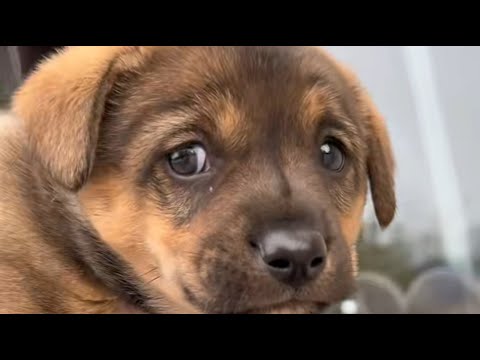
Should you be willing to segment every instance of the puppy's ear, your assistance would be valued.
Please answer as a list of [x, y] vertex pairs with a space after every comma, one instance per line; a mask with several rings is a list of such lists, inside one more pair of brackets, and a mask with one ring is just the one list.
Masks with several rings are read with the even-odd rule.
[[368, 151], [368, 157], [367, 164], [370, 183], [370, 187], [377, 219], [382, 228], [387, 227], [392, 221], [395, 215], [396, 209], [396, 200], [394, 175], [395, 171], [395, 162], [390, 140], [385, 122], [383, 118], [364, 89], [362, 95], [365, 116], [368, 121], [369, 132]]
[[78, 46], [65, 49], [42, 62], [14, 96], [13, 103], [13, 111], [24, 123], [30, 145], [40, 161], [57, 182], [69, 189], [78, 189], [88, 178], [93, 164], [99, 131], [99, 127], [104, 111], [106, 98], [119, 74], [125, 71], [134, 71], [142, 64], [150, 49], [142, 47], [90, 47]]
[[323, 54], [329, 58], [342, 75], [348, 86], [352, 90], [355, 95], [360, 116], [366, 124], [368, 135], [368, 148], [367, 167], [372, 197], [376, 215], [378, 222], [382, 228], [386, 228], [392, 221], [395, 215], [396, 209], [396, 204], [395, 183], [394, 179], [395, 171], [395, 162], [390, 140], [384, 119], [374, 104], [371, 98], [354, 73], [349, 68], [335, 60], [331, 55], [322, 50]]

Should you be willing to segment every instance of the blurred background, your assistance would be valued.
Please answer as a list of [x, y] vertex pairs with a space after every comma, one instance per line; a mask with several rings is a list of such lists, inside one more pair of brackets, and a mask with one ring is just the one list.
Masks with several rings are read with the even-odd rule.
[[[382, 232], [376, 223], [371, 204], [367, 206], [364, 228], [358, 245], [360, 270], [357, 292], [349, 299], [330, 308], [327, 313], [359, 314], [386, 313], [480, 313], [480, 193], [477, 189], [480, 183], [480, 167], [476, 156], [480, 151], [480, 122], [477, 117], [480, 112], [480, 100], [478, 88], [480, 81], [480, 47], [343, 47], [325, 47], [338, 59], [349, 65], [358, 75], [387, 121], [397, 161], [397, 184], [398, 210], [396, 219], [388, 230]], [[10, 96], [39, 59], [52, 51], [54, 47], [28, 47], [0, 46], [0, 108], [7, 108]]]

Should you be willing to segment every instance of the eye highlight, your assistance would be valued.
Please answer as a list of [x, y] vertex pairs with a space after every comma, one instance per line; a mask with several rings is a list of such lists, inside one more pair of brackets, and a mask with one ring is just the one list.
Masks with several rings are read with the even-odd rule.
[[186, 146], [168, 155], [168, 165], [175, 174], [186, 177], [200, 174], [209, 170], [209, 165], [206, 150], [201, 144], [196, 144], [194, 145]]
[[322, 165], [327, 169], [334, 172], [340, 172], [343, 170], [345, 162], [345, 155], [341, 148], [332, 141], [325, 141], [320, 148], [321, 154]]

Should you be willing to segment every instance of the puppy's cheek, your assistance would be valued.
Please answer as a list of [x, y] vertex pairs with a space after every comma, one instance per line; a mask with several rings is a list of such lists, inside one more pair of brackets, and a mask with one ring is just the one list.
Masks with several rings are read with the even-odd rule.
[[151, 254], [158, 268], [157, 272], [159, 275], [158, 279], [151, 282], [152, 286], [159, 288], [170, 293], [170, 295], [181, 301], [185, 301], [185, 295], [183, 289], [184, 283], [198, 283], [198, 272], [195, 268], [195, 256], [199, 251], [199, 246], [196, 236], [185, 230], [176, 228], [173, 224], [173, 220], [168, 217], [156, 214], [151, 210], [148, 215], [146, 220], [147, 226], [146, 243], [148, 250]]
[[343, 236], [348, 245], [354, 249], [353, 245], [357, 242], [360, 232], [362, 226], [364, 211], [366, 200], [366, 196], [362, 194], [355, 199], [352, 203], [350, 210], [345, 214], [340, 215], [340, 219], [339, 220], [342, 233]]
[[109, 244], [112, 248], [128, 261], [138, 274], [142, 274], [150, 270], [153, 267], [148, 254], [145, 249], [144, 238], [144, 231], [145, 227], [143, 210], [137, 201], [133, 192], [128, 190], [129, 184], [112, 176], [102, 176], [91, 181], [80, 191], [79, 197], [85, 211], [93, 225], [101, 235], [103, 240]]

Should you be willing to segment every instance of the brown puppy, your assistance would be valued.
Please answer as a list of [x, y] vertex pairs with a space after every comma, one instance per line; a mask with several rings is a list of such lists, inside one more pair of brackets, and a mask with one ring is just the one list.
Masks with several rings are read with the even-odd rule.
[[360, 231], [369, 180], [379, 225], [386, 227], [395, 215], [395, 202], [392, 153], [384, 122], [353, 75], [316, 47], [71, 47], [43, 62], [15, 95], [11, 117], [0, 124], [0, 313], [110, 313], [121, 312], [168, 313], [247, 313], [314, 312], [350, 293], [356, 269], [355, 242]]

